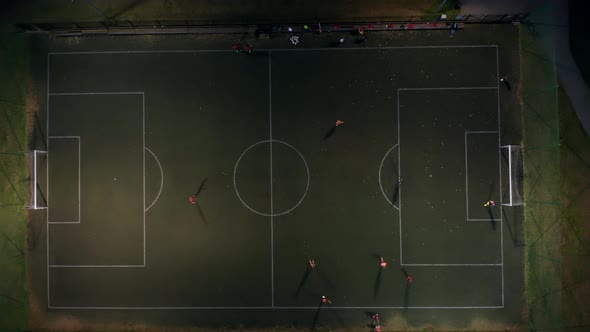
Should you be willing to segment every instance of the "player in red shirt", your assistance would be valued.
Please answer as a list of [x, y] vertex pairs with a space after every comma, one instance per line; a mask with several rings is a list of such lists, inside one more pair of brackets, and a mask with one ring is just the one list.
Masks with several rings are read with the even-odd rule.
[[196, 204], [196, 195], [191, 195], [189, 198], [189, 202], [192, 204]]
[[374, 325], [378, 325], [380, 322], [380, 317], [378, 313], [375, 313], [372, 317], [374, 321]]

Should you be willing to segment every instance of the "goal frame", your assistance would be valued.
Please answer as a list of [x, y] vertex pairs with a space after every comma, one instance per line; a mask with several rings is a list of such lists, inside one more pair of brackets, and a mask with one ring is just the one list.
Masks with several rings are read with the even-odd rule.
[[[42, 150], [32, 150], [26, 153], [30, 155], [30, 165], [29, 163], [30, 171], [30, 185], [29, 190], [30, 190], [25, 207], [26, 209], [37, 210], [47, 209], [47, 203], [44, 196], [39, 195], [40, 188], [39, 184], [37, 171], [38, 167], [38, 155], [48, 155], [48, 151]], [[46, 203], [44, 206], [39, 204], [41, 200]]]
[[[509, 201], [507, 202], [502, 202], [502, 206], [521, 206], [525, 205], [525, 199], [524, 201], [522, 186], [519, 186], [520, 200], [515, 202], [515, 197], [513, 197], [514, 187], [519, 180], [514, 176], [515, 173], [513, 169], [515, 167], [519, 167], [512, 159], [512, 151], [515, 149], [521, 150], [520, 151], [521, 156], [519, 164], [524, 162], [523, 158], [524, 156], [522, 153], [523, 145], [504, 145], [499, 147], [502, 149], [506, 149], [508, 158], [508, 173], [509, 187], [508, 185]], [[523, 170], [524, 173], [524, 167]]]

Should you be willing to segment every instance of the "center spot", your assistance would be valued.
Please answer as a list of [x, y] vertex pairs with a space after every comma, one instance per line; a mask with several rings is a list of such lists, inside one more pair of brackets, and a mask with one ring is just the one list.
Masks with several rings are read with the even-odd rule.
[[237, 196], [245, 207], [255, 213], [265, 216], [278, 216], [286, 214], [292, 211], [300, 205], [305, 197], [309, 184], [309, 169], [303, 156], [296, 148], [285, 142], [274, 140], [267, 140], [253, 144], [243, 152], [236, 163], [234, 170], [234, 185]]

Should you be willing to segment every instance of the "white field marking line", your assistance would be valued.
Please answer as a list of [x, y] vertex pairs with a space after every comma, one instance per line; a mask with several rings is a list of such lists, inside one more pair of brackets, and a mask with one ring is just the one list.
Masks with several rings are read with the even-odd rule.
[[425, 264], [417, 263], [413, 263], [411, 264], [401, 264], [401, 266], [423, 266], [421, 267], [429, 266], [450, 267], [477, 267], [475, 266], [484, 267], [499, 267], [503, 264], [499, 263], [451, 263], [447, 264], [443, 263], [437, 264], [433, 264], [423, 263]]
[[[457, 88], [397, 88], [398, 128], [398, 166], [400, 170], [399, 173], [401, 177], [401, 162], [399, 162], [401, 153], [400, 126], [400, 91], [415, 91], [438, 90], [457, 90]], [[482, 134], [483, 133], [494, 133], [500, 135], [499, 129], [498, 131], [465, 131], [465, 149], [466, 183], [468, 184], [467, 175], [467, 134], [474, 133]], [[400, 210], [399, 217], [400, 239], [400, 266], [410, 266], [413, 264], [404, 264], [403, 259], [402, 242], [401, 209]], [[484, 265], [469, 264], [451, 265], [433, 265], [429, 264], [421, 266], [496, 266], [494, 265], [486, 265], [489, 263], [484, 263]], [[466, 189], [466, 206], [468, 210], [467, 198], [468, 194]], [[401, 189], [399, 195], [400, 207], [401, 208]], [[502, 262], [500, 266], [502, 266], [502, 278], [503, 276], [503, 255], [502, 258]], [[499, 86], [497, 82], [498, 87], [492, 88], [484, 88], [487, 89], [497, 89]], [[502, 297], [505, 295], [502, 287]], [[482, 87], [475, 87], [475, 89], [482, 89]], [[500, 217], [499, 221], [502, 225], [502, 220]], [[503, 245], [503, 239], [501, 238], [501, 245]], [[502, 301], [502, 308], [504, 305], [504, 301]], [[459, 89], [468, 89], [467, 87]], [[503, 237], [502, 231], [500, 236]], [[466, 219], [468, 218], [466, 214]]]
[[[450, 48], [484, 48], [497, 47], [497, 45], [442, 45], [440, 46], [395, 46], [352, 48], [309, 48], [305, 49], [297, 48], [273, 49], [258, 49], [259, 52], [270, 51], [276, 52], [295, 51], [350, 51], [373, 50], [385, 50], [408, 49], [427, 49]], [[49, 56], [54, 55], [81, 55], [104, 54], [134, 54], [157, 53], [225, 53], [234, 52], [233, 50], [225, 49], [210, 49], [208, 50], [139, 50], [131, 51], [133, 50], [121, 51], [92, 51], [70, 52], [52, 52], [48, 53]]]
[[[501, 259], [502, 265], [501, 274], [502, 296], [502, 307], [505, 303], [504, 268], [503, 259], [504, 255], [504, 251], [503, 246], [504, 246], [503, 235], [503, 206], [504, 205], [500, 204], [500, 224], [501, 232], [500, 239]], [[497, 90], [497, 101], [498, 123], [498, 132], [501, 133], [501, 123], [500, 100], [500, 91], [499, 87], [500, 83], [499, 78], [499, 50], [496, 45], [496, 64], [497, 74], [496, 81], [498, 89]], [[499, 196], [501, 200], [503, 190], [502, 185], [501, 158], [501, 151], [499, 147], [498, 150], [499, 177]], [[502, 135], [498, 134], [498, 146], [501, 147], [501, 136]]]
[[[50, 270], [49, 266], [50, 256], [50, 247], [49, 243], [50, 239], [49, 214], [50, 201], [49, 194], [49, 165], [50, 157], [47, 158], [46, 177], [46, 193], [47, 197], [46, 226], [46, 265], [47, 297], [47, 306], [50, 307], [51, 306], [50, 301], [51, 298], [50, 293]], [[49, 94], [50, 86], [49, 88], [50, 61], [50, 57], [48, 53], [47, 58], [47, 67], [46, 88], [47, 92], [46, 97], [46, 130], [47, 140], [46, 138], [47, 149], [48, 153], [50, 151], [49, 134]]]
[[[468, 150], [467, 148], [468, 134], [495, 134], [501, 137], [499, 131], [465, 131], [464, 138], [465, 146], [465, 150], [464, 154], [465, 158], [465, 193], [466, 193], [465, 197], [466, 209], [466, 221], [490, 221], [490, 219], [486, 219], [470, 218], [469, 215], [469, 195], [468, 172]], [[502, 214], [499, 219], [494, 219], [497, 221], [502, 222]], [[501, 168], [499, 170], [501, 173]], [[501, 177], [499, 179], [501, 182]], [[498, 156], [501, 158], [501, 155]], [[501, 167], [501, 164], [498, 166]]]
[[442, 90], [488, 90], [492, 89], [494, 90], [499, 88], [495, 86], [496, 87], [435, 87], [429, 88], [431, 87], [423, 88], [400, 88], [397, 90], [408, 91], [421, 91]]
[[47, 222], [50, 224], [81, 224], [81, 136], [48, 136], [48, 140], [51, 139], [78, 139], [78, 221], [61, 221]]
[[146, 141], [145, 118], [145, 93], [143, 92], [141, 93], [142, 99], [142, 127], [143, 133], [142, 137], [143, 141], [142, 145], [143, 159], [143, 266], [147, 265], [146, 260], [146, 246], [147, 248], [146, 239], [146, 210], [145, 187], [145, 161]]
[[[511, 150], [512, 150], [510, 144], [508, 147], [508, 164], [509, 184], [509, 189], [510, 187], [509, 194], [509, 199], [510, 205], [514, 204], [513, 203], [512, 186], [512, 178], [511, 173], [512, 175]], [[35, 204], [36, 206], [36, 202], [35, 200]]]
[[32, 190], [34, 197], [33, 205], [36, 210], [37, 207], [37, 191], [36, 184], [38, 183], [37, 176], [37, 154], [35, 149], [33, 152], [33, 172], [34, 174], [32, 184]]
[[383, 187], [381, 178], [382, 168], [385, 160], [391, 151], [399, 145], [397, 144], [396, 144], [388, 150], [384, 155], [384, 156], [381, 161], [379, 168], [378, 175], [378, 180], [381, 191], [382, 194], [388, 203], [392, 206], [399, 211], [399, 209], [387, 196], [385, 192]]
[[[401, 136], [400, 129], [401, 131], [400, 124], [400, 91], [398, 88], [397, 93], [397, 141], [398, 163], [398, 177], [401, 177], [401, 142], [400, 138]], [[398, 194], [398, 203], [399, 209], [398, 207], [399, 214], [398, 212], [399, 235], [400, 238], [399, 243], [400, 255], [399, 262], [400, 260], [400, 265], [403, 264], [403, 253], [402, 238], [403, 236], [402, 232], [402, 228], [401, 195], [401, 185]]]
[[143, 92], [71, 92], [69, 93], [50, 93], [50, 95], [55, 96], [64, 96], [83, 95], [124, 95], [133, 94], [142, 95], [145, 93]]
[[[54, 306], [50, 306], [49, 255], [49, 224], [47, 223], [47, 298], [48, 308], [53, 309], [88, 309], [97, 310], [104, 309], [108, 310], [115, 309], [147, 310], [158, 309], [306, 309], [317, 310], [317, 307], [228, 307], [76, 307]], [[194, 52], [198, 53], [211, 52], [223, 52], [220, 50], [182, 50], [178, 51], [130, 51], [98, 52], [57, 52], [49, 53], [47, 59], [47, 133], [49, 134], [49, 64], [50, 55], [100, 54], [127, 53], [171, 53]], [[502, 308], [505, 306], [482, 306], [432, 307], [406, 307], [402, 306], [382, 307], [325, 307], [325, 309], [495, 309]], [[412, 49], [445, 48], [473, 48], [496, 47], [497, 51], [497, 45], [452, 45], [448, 46], [418, 46], [396, 47], [380, 47], [352, 49], [338, 49], [341, 50], [393, 49]], [[399, 217], [400, 235], [400, 264], [402, 259], [401, 226], [401, 210]], [[398, 91], [398, 146], [400, 137], [399, 126], [399, 88]], [[304, 51], [305, 49], [276, 49], [275, 51]], [[305, 160], [303, 159], [308, 172], [308, 181], [306, 194], [309, 187], [309, 169]], [[307, 49], [308, 51], [323, 50], [336, 50], [331, 48], [323, 48], [319, 49]], [[107, 93], [72, 93], [72, 95], [79, 94], [109, 94]], [[145, 113], [144, 115], [144, 142], [145, 140]], [[398, 167], [399, 173], [401, 176], [401, 166], [398, 162]], [[47, 167], [47, 183], [49, 183], [49, 172]], [[144, 214], [144, 240], [145, 238], [145, 212]], [[301, 203], [302, 199], [295, 207], [285, 213], [290, 212]], [[236, 189], [235, 174], [235, 168], [234, 171], [234, 186]], [[145, 262], [145, 239], [144, 241], [144, 264]], [[400, 156], [400, 149], [398, 149], [398, 161]], [[401, 191], [398, 196], [401, 203]], [[47, 188], [47, 195], [49, 198], [49, 188]], [[144, 102], [144, 114], [145, 112], [145, 100]], [[47, 222], [49, 217], [47, 212]], [[145, 175], [145, 166], [144, 168], [144, 177]], [[301, 153], [296, 150], [302, 157]]]
[[271, 306], [274, 307], [274, 219], [273, 184], [273, 159], [272, 140], [273, 142], [272, 133], [272, 77], [271, 60], [271, 56], [272, 52], [268, 51], [268, 70], [269, 102], [269, 134], [270, 156], [270, 225], [271, 263]]
[[[107, 54], [139, 54], [162, 53], [235, 53], [235, 51], [230, 49], [210, 49], [208, 50], [138, 50], [116, 51], [90, 51], [68, 52], [52, 52], [48, 55], [84, 55]], [[256, 51], [268, 51], [265, 49], [256, 49]]]
[[[133, 268], [146, 267], [146, 234], [145, 211], [145, 148], [146, 150], [145, 141], [145, 96], [144, 92], [122, 92], [106, 93], [84, 92], [79, 93], [71, 93], [51, 94], [54, 95], [107, 95], [111, 94], [118, 95], [123, 95], [136, 94], [142, 96], [142, 116], [143, 138], [142, 146], [143, 156], [143, 205], [144, 209], [143, 216], [143, 264], [131, 264], [109, 265], [107, 264], [103, 265], [97, 264], [65, 265], [57, 264], [49, 265], [49, 235], [47, 241], [47, 259], [48, 281], [48, 295], [49, 293], [49, 268]], [[47, 106], [47, 131], [49, 134], [49, 106]], [[49, 222], [49, 215], [47, 212], [47, 228], [49, 233], [49, 224], [53, 223], [55, 222]], [[54, 138], [67, 137], [69, 136], [48, 136], [48, 138]], [[49, 180], [49, 172], [47, 169], [47, 177]]]
[[468, 200], [469, 195], [468, 174], [468, 158], [467, 137], [468, 133], [467, 130], [464, 134], [464, 148], [465, 168], [465, 200], [466, 214], [465, 216], [466, 220], [469, 220], [469, 198]]
[[158, 158], [157, 157], [149, 148], [145, 147], [145, 148], [154, 158], [159, 167], [161, 176], [160, 187], [157, 195], [153, 202], [145, 209], [145, 212], [147, 212], [158, 200], [161, 194], [163, 188], [164, 180], [164, 175], [162, 166]]
[[[164, 306], [148, 306], [134, 307], [114, 306], [110, 307], [106, 306], [86, 306], [82, 307], [70, 306], [50, 306], [49, 309], [68, 310], [317, 310], [318, 306], [287, 307], [275, 306], [276, 307], [258, 306], [247, 307], [245, 306], [232, 306], [222, 307], [204, 306], [200, 307], [196, 306], [172, 306], [168, 307]], [[505, 306], [422, 306], [424, 307], [416, 306], [324, 306], [321, 310], [347, 310], [370, 309], [423, 309], [427, 310], [438, 309], [460, 310], [473, 309], [503, 309]]]
[[104, 264], [106, 265], [94, 264], [84, 264], [78, 265], [58, 264], [53, 264], [48, 267], [53, 268], [133, 268], [131, 267], [140, 268], [144, 268], [146, 264], [138, 265], [140, 264], [116, 265], [112, 265]]
[[[387, 50], [410, 49], [428, 49], [451, 48], [486, 48], [497, 47], [497, 45], [443, 45], [439, 46], [390, 46], [374, 47], [344, 48], [296, 48], [274, 49], [269, 50], [281, 52], [297, 51], [301, 52], [302, 51], [352, 51], [375, 50]], [[260, 51], [264, 51], [268, 49], [258, 49]]]
[[[233, 178], [234, 190], [238, 198], [243, 205], [248, 209], [254, 213], [263, 216], [271, 217], [271, 214], [259, 212], [250, 207], [242, 198], [239, 193], [237, 186], [236, 176], [238, 167], [240, 162], [243, 157], [249, 150], [258, 145], [269, 142], [269, 140], [264, 140], [253, 144], [246, 149], [240, 156], [236, 162], [234, 169]], [[292, 149], [300, 156], [304, 163], [306, 169], [307, 175], [307, 181], [306, 188], [304, 193], [298, 202], [290, 209], [280, 213], [273, 214], [274, 217], [281, 216], [289, 213], [295, 209], [300, 205], [307, 195], [310, 183], [310, 173], [308, 165], [306, 160], [299, 150], [287, 143], [283, 141], [277, 140], [272, 140], [276, 143], [284, 144]]]

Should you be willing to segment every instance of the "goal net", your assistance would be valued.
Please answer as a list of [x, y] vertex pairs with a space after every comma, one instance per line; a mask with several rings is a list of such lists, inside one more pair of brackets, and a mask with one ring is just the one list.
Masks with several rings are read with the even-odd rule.
[[509, 206], [513, 206], [524, 205], [523, 192], [523, 183], [524, 171], [523, 162], [522, 145], [507, 145], [505, 146], [501, 146], [502, 154], [508, 165], [508, 188], [504, 191], [503, 196], [502, 205]]
[[28, 166], [30, 171], [28, 189], [26, 200], [26, 208], [31, 209], [47, 209], [47, 203], [45, 195], [45, 190], [41, 184], [46, 176], [43, 176], [43, 172], [47, 167], [47, 159], [48, 155], [47, 151], [34, 150], [27, 153], [27, 158]]

